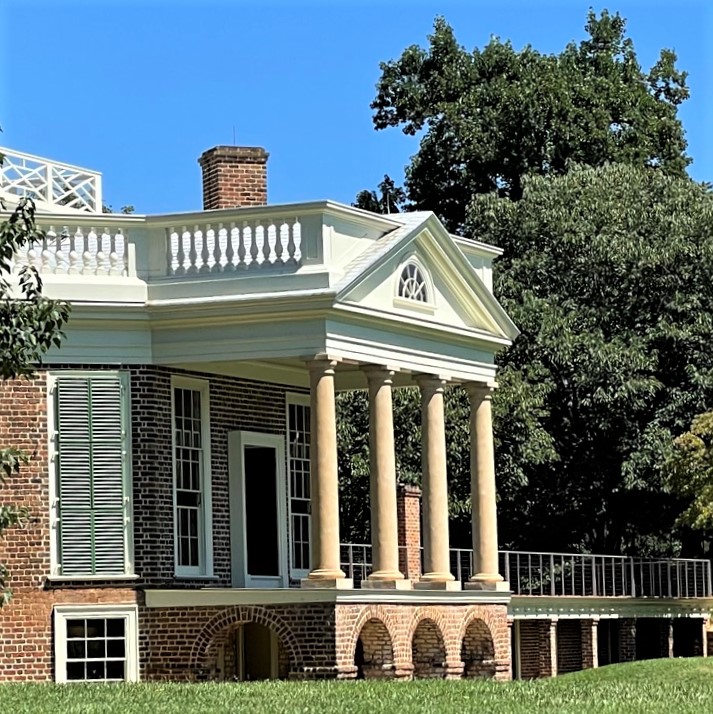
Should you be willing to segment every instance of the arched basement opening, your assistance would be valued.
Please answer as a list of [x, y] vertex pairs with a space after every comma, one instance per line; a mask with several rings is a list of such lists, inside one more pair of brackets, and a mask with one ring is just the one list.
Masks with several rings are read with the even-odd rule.
[[362, 627], [356, 642], [354, 664], [357, 669], [357, 679], [385, 679], [394, 677], [394, 656], [392, 640], [386, 627], [379, 619], [371, 618]]
[[470, 622], [464, 634], [461, 647], [461, 658], [464, 664], [463, 678], [474, 679], [486, 679], [495, 677], [495, 652], [494, 643], [491, 632], [488, 626], [483, 620], [476, 618]]
[[413, 634], [412, 641], [412, 649], [413, 675], [415, 679], [438, 679], [445, 678], [445, 668], [446, 652], [443, 637], [439, 628], [433, 620], [427, 618], [420, 621]]
[[216, 678], [225, 681], [256, 681], [274, 679], [287, 679], [290, 671], [290, 661], [289, 654], [276, 632], [269, 627], [255, 622], [245, 622], [230, 626], [216, 636]]

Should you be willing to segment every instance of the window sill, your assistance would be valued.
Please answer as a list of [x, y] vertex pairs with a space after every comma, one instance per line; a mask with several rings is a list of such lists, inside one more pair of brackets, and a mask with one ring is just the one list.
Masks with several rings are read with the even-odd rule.
[[46, 576], [46, 580], [53, 583], [62, 582], [93, 582], [116, 581], [136, 581], [141, 577], [136, 574], [127, 574], [125, 575], [78, 575], [74, 576], [66, 575], [50, 575]]
[[175, 580], [188, 581], [219, 581], [221, 578], [215, 575], [197, 575], [175, 574], [174, 577]]

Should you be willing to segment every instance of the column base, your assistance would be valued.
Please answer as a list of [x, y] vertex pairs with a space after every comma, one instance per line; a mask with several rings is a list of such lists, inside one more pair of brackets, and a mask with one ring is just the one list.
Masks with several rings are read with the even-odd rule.
[[458, 591], [462, 590], [461, 582], [453, 580], [420, 580], [413, 584], [414, 589], [419, 590], [430, 590], [453, 591]]
[[410, 580], [394, 578], [390, 579], [377, 579], [373, 580], [369, 579], [363, 580], [361, 584], [361, 589], [388, 590], [412, 590], [412, 584]]
[[350, 578], [345, 578], [344, 573], [340, 570], [324, 570], [322, 571], [314, 571], [300, 581], [300, 588], [324, 588], [334, 590], [351, 590], [354, 586], [354, 581]]
[[335, 589], [342, 590], [353, 589], [353, 580], [349, 578], [343, 577], [338, 578], [310, 579], [309, 577], [301, 579], [300, 587], [306, 589]]
[[473, 590], [483, 590], [503, 592], [510, 591], [509, 583], [497, 572], [478, 572], [472, 576], [467, 582], [465, 588]]

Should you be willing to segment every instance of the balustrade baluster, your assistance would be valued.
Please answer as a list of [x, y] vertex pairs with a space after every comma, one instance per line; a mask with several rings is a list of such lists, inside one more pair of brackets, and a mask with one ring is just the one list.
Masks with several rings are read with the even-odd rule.
[[211, 228], [214, 242], [213, 249], [213, 261], [212, 272], [221, 272], [223, 268], [223, 263], [224, 253], [221, 245], [224, 229], [222, 223], [219, 223], [217, 229], [212, 229]]
[[259, 267], [258, 257], [261, 255], [259, 244], [260, 239], [264, 242], [265, 237], [263, 232], [264, 230], [261, 222], [259, 219], [255, 224], [252, 234], [252, 238], [250, 246], [250, 263], [248, 267], [252, 269]]
[[96, 249], [92, 250], [92, 244], [96, 245], [96, 231], [95, 227], [90, 227], [86, 234], [84, 241], [84, 250], [82, 254], [82, 273], [86, 275], [96, 274], [95, 257]]
[[235, 270], [235, 266], [233, 262], [235, 254], [233, 244], [233, 232], [238, 230], [235, 226], [235, 222], [231, 222], [229, 227], [224, 229], [225, 231], [226, 244], [225, 251], [225, 257], [226, 261], [223, 270], [231, 272]]
[[275, 238], [275, 224], [268, 224], [264, 229], [263, 236], [264, 234], [264, 241], [262, 250], [263, 258], [262, 264], [267, 266], [272, 264], [274, 261], [273, 252], [274, 246], [273, 241]]
[[187, 234], [189, 239], [189, 250], [188, 257], [189, 259], [188, 274], [196, 274], [198, 270], [197, 264], [198, 258], [196, 242], [196, 233], [199, 227], [194, 226], [193, 230], [189, 231], [185, 227], [184, 230]]
[[274, 263], [276, 266], [280, 266], [284, 265], [283, 256], [284, 251], [283, 240], [286, 236], [288, 229], [287, 225], [282, 219], [275, 222], [275, 233], [276, 237], [275, 246], [275, 258]]
[[238, 266], [245, 269], [247, 266], [247, 248], [248, 242], [252, 242], [252, 229], [247, 222], [243, 222], [243, 227], [238, 233]]
[[118, 242], [117, 238], [122, 236], [110, 230], [110, 242], [109, 265], [109, 275], [121, 275], [123, 271], [123, 267], [118, 252]]
[[210, 254], [208, 246], [208, 238], [210, 226], [208, 224], [203, 230], [196, 226], [196, 234], [200, 236], [201, 246], [199, 273], [203, 273], [210, 272], [210, 267], [209, 262], [210, 258]]

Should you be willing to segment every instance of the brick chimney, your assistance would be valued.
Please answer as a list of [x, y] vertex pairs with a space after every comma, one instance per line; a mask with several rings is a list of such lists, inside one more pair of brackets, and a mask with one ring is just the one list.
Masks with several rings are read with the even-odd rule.
[[204, 152], [198, 160], [202, 169], [203, 185], [203, 210], [267, 205], [267, 162], [269, 155], [263, 147], [217, 146]]

